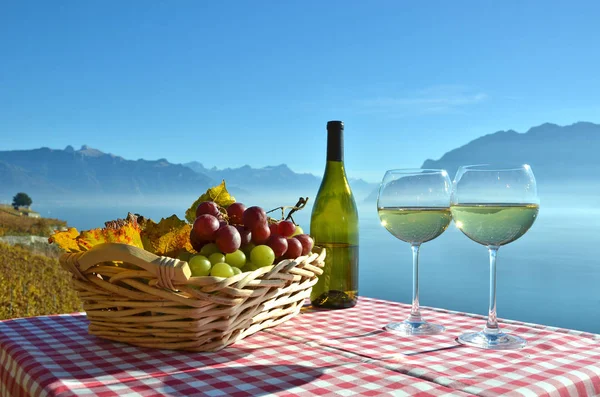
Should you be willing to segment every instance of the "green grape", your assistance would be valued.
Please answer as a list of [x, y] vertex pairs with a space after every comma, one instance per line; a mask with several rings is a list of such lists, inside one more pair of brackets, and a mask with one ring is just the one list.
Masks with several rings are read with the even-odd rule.
[[219, 252], [217, 252], [212, 254], [208, 257], [208, 258], [210, 262], [213, 266], [217, 264], [218, 263], [224, 263], [225, 261], [225, 255]]
[[178, 254], [177, 259], [184, 261], [189, 261], [193, 254], [186, 251], [183, 251]]
[[204, 256], [209, 257], [213, 254], [219, 252], [219, 249], [216, 243], [211, 243], [204, 245], [201, 249], [199, 253]]
[[292, 236], [301, 235], [299, 234], [304, 234], [304, 232], [302, 228], [300, 226], [296, 225], [294, 233], [293, 232]]
[[245, 271], [253, 271], [258, 269], [259, 267], [254, 264], [254, 263], [249, 260], [247, 260], [245, 267]]
[[241, 247], [242, 252], [244, 253], [247, 259], [250, 258], [251, 251], [253, 250], [256, 245], [253, 243], [248, 243]]
[[212, 268], [210, 272], [210, 275], [216, 277], [220, 277], [227, 278], [232, 276], [235, 274], [233, 269], [229, 264], [222, 262], [215, 264]]
[[211, 263], [208, 258], [202, 255], [194, 255], [189, 259], [188, 264], [190, 268], [193, 277], [208, 276], [211, 270]]
[[232, 253], [226, 254], [225, 257], [225, 262], [236, 268], [243, 268], [246, 263], [246, 255], [241, 250], [237, 250]]
[[251, 252], [251, 260], [256, 266], [260, 267], [269, 266], [273, 264], [275, 259], [275, 255], [273, 250], [269, 246], [265, 245], [257, 245]]
[[242, 270], [240, 268], [233, 266], [232, 265], [232, 269], [234, 273], [234, 275], [237, 275], [242, 273]]

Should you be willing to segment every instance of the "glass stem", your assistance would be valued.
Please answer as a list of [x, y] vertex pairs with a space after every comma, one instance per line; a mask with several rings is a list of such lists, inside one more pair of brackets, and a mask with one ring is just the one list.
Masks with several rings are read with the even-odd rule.
[[499, 247], [497, 246], [488, 246], [489, 255], [490, 259], [490, 279], [489, 302], [489, 310], [487, 322], [484, 328], [483, 333], [490, 335], [497, 335], [500, 331], [497, 320], [496, 295], [496, 258]]
[[419, 307], [419, 270], [418, 272], [420, 243], [418, 244], [412, 244], [411, 246], [413, 257], [413, 287], [412, 306], [410, 315], [408, 321], [411, 322], [422, 322], [421, 314]]

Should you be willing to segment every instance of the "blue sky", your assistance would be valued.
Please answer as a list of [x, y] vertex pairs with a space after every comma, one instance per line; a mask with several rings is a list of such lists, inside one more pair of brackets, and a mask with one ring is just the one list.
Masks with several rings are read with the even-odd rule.
[[167, 159], [172, 162], [200, 161], [207, 166], [234, 167], [249, 164], [256, 167], [286, 163], [294, 170], [322, 174], [325, 157], [325, 121], [338, 118], [346, 122], [346, 162], [349, 175], [377, 182], [387, 168], [419, 167], [426, 158], [438, 158], [445, 152], [482, 135], [509, 128], [522, 132], [544, 122], [570, 124], [579, 121], [600, 122], [600, 99], [599, 2], [495, 1], [297, 1], [42, 1], [0, 2], [0, 150], [87, 145], [131, 159]]

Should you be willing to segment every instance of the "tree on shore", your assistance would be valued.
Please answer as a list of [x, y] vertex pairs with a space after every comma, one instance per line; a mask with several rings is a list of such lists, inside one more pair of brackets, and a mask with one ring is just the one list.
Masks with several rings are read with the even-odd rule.
[[18, 209], [18, 207], [30, 207], [32, 203], [32, 200], [26, 193], [20, 192], [13, 197], [13, 202], [12, 204], [15, 209]]

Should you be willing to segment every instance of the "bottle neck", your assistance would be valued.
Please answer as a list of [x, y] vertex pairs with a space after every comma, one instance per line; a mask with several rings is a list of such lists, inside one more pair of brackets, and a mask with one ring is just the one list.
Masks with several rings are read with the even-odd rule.
[[327, 162], [342, 162], [343, 164], [344, 158], [343, 135], [343, 130], [328, 130], [327, 149]]

